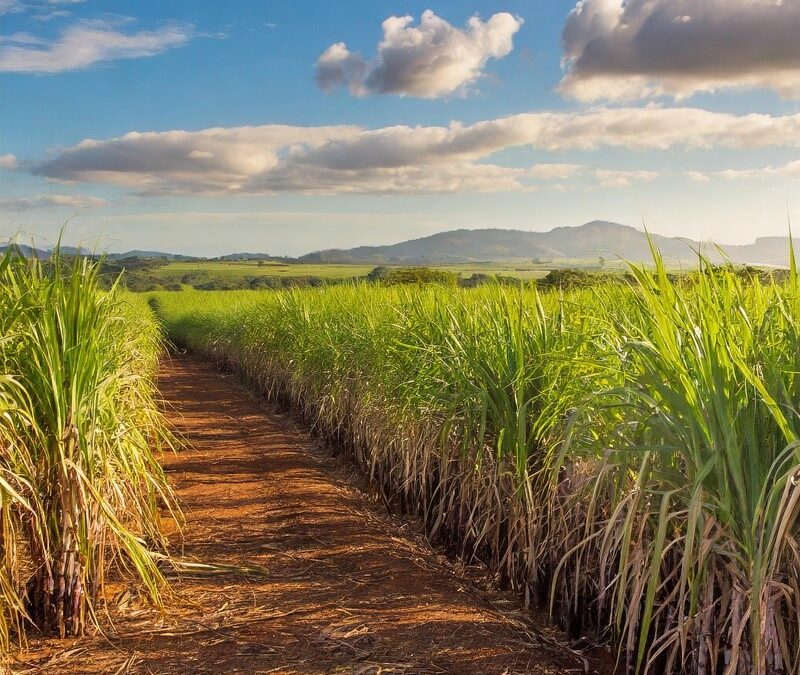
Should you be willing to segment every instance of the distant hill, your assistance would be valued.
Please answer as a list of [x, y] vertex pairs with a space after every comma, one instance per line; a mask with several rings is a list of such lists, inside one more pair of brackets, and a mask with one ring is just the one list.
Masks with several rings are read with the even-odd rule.
[[[346, 250], [334, 249], [307, 254], [299, 259], [305, 262], [369, 263], [379, 264], [396, 263], [416, 264], [485, 262], [554, 261], [574, 259], [588, 259], [621, 257], [632, 261], [649, 260], [651, 256], [646, 233], [633, 227], [604, 221], [593, 221], [580, 226], [556, 228], [547, 232], [536, 232], [498, 229], [456, 230], [385, 246], [364, 246]], [[690, 263], [696, 260], [698, 250], [716, 262], [721, 260], [723, 253], [734, 262], [775, 265], [788, 265], [788, 237], [763, 237], [746, 246], [720, 246], [722, 253], [716, 246], [683, 238], [672, 238], [651, 234], [651, 239], [670, 263]]]
[[[16, 244], [2, 243], [0, 246], [0, 255], [6, 252], [11, 246], [15, 246], [18, 251], [25, 257], [30, 257], [35, 256], [41, 258], [49, 258], [52, 254], [54, 249], [43, 249], [24, 244]], [[91, 252], [86, 249], [72, 246], [62, 246], [58, 248], [63, 255], [91, 255]]]
[[[647, 236], [643, 231], [633, 227], [605, 221], [593, 221], [579, 226], [561, 227], [545, 232], [498, 229], [454, 230], [386, 246], [365, 246], [349, 249], [332, 249], [310, 253], [295, 259], [251, 252], [233, 253], [210, 259], [159, 251], [136, 250], [106, 254], [107, 260], [121, 262], [130, 259], [174, 261], [215, 260], [254, 260], [315, 263], [384, 264], [435, 264], [491, 262], [568, 262], [574, 260], [596, 260], [601, 256], [609, 260], [619, 257], [631, 261], [649, 261], [651, 257]], [[670, 264], [691, 264], [696, 262], [698, 250], [717, 263], [725, 257], [734, 262], [778, 266], [789, 266], [788, 237], [759, 237], [750, 245], [716, 245], [707, 242], [701, 243], [685, 238], [671, 238], [651, 233], [651, 239]], [[23, 254], [47, 258], [52, 254], [49, 249], [18, 245]], [[87, 249], [63, 246], [61, 252], [73, 255], [79, 251], [85, 255], [93, 255]], [[0, 254], [8, 248], [8, 243], [0, 243]]]
[[261, 260], [266, 261], [285, 260], [285, 258], [273, 256], [265, 253], [260, 253], [243, 252], [239, 253], [235, 253], [223, 255], [213, 259], [216, 260], [230, 261], [241, 260]]
[[[27, 258], [34, 256], [43, 257], [49, 257], [49, 252], [26, 245], [22, 244], [14, 245], [22, 255]], [[0, 255], [3, 255], [12, 245], [10, 244], [0, 244]]]
[[[729, 258], [737, 262], [745, 262], [764, 265], [789, 266], [789, 237], [760, 237], [752, 244], [741, 246], [726, 245], [722, 247]], [[798, 245], [797, 239], [793, 237], [794, 245]]]
[[132, 258], [150, 259], [154, 259], [176, 261], [186, 261], [197, 260], [198, 258], [186, 255], [155, 251], [136, 250], [132, 250], [121, 253], [110, 253], [105, 256], [109, 260], [124, 260]]
[[[174, 261], [186, 261], [199, 259], [194, 257], [185, 255], [154, 251], [134, 250], [121, 253], [108, 253], [104, 255], [108, 261], [119, 261], [133, 258], [150, 259], [160, 259]], [[45, 259], [51, 256], [54, 249], [35, 247], [24, 244], [16, 244], [16, 248], [26, 257], [36, 256]], [[75, 255], [96, 256], [95, 252], [86, 248], [63, 245], [58, 248], [63, 255], [71, 256]], [[0, 256], [12, 245], [8, 243], [0, 243]]]

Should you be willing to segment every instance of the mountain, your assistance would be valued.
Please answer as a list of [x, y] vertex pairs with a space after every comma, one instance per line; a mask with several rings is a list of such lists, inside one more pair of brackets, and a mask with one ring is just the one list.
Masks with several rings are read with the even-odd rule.
[[[162, 259], [172, 261], [187, 261], [198, 260], [198, 258], [186, 255], [154, 251], [133, 250], [121, 253], [106, 253], [105, 258], [109, 261], [120, 261], [132, 258], [151, 259]], [[16, 244], [16, 248], [26, 257], [36, 256], [43, 259], [49, 258], [55, 249], [49, 247], [41, 248], [23, 244]], [[60, 245], [59, 250], [63, 255], [72, 256], [79, 255], [93, 257], [97, 257], [101, 254], [83, 247]], [[0, 243], [0, 256], [12, 245], [9, 243]]]
[[[35, 256], [40, 258], [49, 257], [49, 252], [26, 245], [22, 244], [16, 244], [15, 247], [23, 257], [28, 258]], [[4, 243], [6, 244], [0, 244], [0, 255], [3, 255], [8, 249], [12, 247], [12, 244]]]
[[[621, 257], [630, 261], [651, 260], [650, 245], [645, 232], [629, 226], [603, 221], [593, 221], [580, 226], [559, 227], [547, 232], [493, 229], [456, 230], [385, 246], [364, 246], [346, 250], [333, 249], [304, 255], [299, 260], [306, 262], [370, 263], [380, 264], [391, 263], [423, 264], [441, 263], [551, 261]], [[693, 263], [699, 250], [714, 261], [721, 261], [724, 255], [734, 262], [775, 265], [788, 265], [788, 237], [763, 237], [746, 246], [716, 246], [710, 243], [701, 243], [683, 238], [672, 238], [651, 234], [650, 239], [670, 263]]]
[[[757, 264], [775, 266], [789, 266], [789, 237], [760, 237], [752, 244], [741, 246], [723, 246], [724, 251], [730, 259], [739, 262], [746, 262]], [[796, 247], [797, 242], [793, 239]]]
[[[605, 221], [593, 221], [579, 226], [561, 227], [545, 232], [497, 229], [454, 230], [386, 246], [362, 246], [346, 250], [332, 249], [307, 254], [298, 258], [299, 262], [317, 263], [404, 264], [430, 264], [488, 262], [529, 262], [535, 260], [567, 263], [576, 260], [597, 260], [601, 256], [609, 260], [619, 257], [631, 261], [647, 261], [651, 260], [650, 245], [646, 233], [633, 227]], [[698, 250], [716, 263], [726, 259], [736, 262], [760, 265], [789, 266], [789, 237], [761, 237], [746, 245], [722, 245], [651, 234], [650, 239], [661, 252], [669, 264], [695, 264]], [[158, 251], [133, 250], [122, 253], [110, 253], [105, 257], [110, 261], [122, 261], [133, 258], [172, 261], [191, 261], [209, 259]], [[219, 256], [209, 260], [268, 260], [289, 262], [293, 259], [259, 253], [242, 252]], [[20, 252], [27, 257], [34, 255], [44, 258], [51, 256], [51, 250], [19, 245]], [[90, 250], [61, 246], [62, 253], [92, 255]], [[8, 247], [8, 243], [0, 243], [0, 256]]]
[[[78, 247], [63, 245], [58, 247], [59, 252], [63, 255], [72, 256], [79, 255], [84, 256], [88, 256], [92, 255], [92, 251], [88, 249], [82, 247]], [[47, 255], [53, 254], [52, 253], [55, 249], [48, 249]]]

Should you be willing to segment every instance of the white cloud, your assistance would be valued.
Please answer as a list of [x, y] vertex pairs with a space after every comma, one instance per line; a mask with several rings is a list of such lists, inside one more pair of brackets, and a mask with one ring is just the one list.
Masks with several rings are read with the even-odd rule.
[[581, 0], [568, 16], [563, 32], [564, 62], [568, 72], [560, 85], [563, 93], [581, 100], [629, 100], [668, 95], [679, 99], [695, 93], [730, 88], [769, 88], [789, 99], [800, 99], [800, 54], [797, 37], [800, 33], [800, 3], [796, 0]]
[[535, 165], [527, 169], [527, 175], [534, 179], [547, 180], [565, 179], [573, 177], [585, 171], [586, 167], [580, 164], [552, 163], [545, 163]]
[[184, 44], [193, 36], [192, 27], [176, 24], [165, 26], [153, 31], [143, 31], [123, 34], [114, 24], [102, 21], [86, 21], [67, 27], [56, 39], [49, 41], [20, 33], [0, 37], [0, 72], [39, 73], [55, 73], [86, 68], [95, 64], [120, 59], [126, 59], [152, 56]]
[[524, 168], [515, 168], [468, 162], [456, 162], [449, 164], [389, 167], [372, 167], [361, 169], [338, 170], [325, 167], [286, 163], [251, 182], [247, 190], [266, 193], [285, 192], [299, 192], [314, 194], [431, 194], [469, 192], [502, 192], [535, 189], [538, 185], [534, 181], [551, 180], [549, 165], [536, 165]]
[[745, 179], [749, 180], [767, 178], [784, 178], [795, 179], [800, 178], [800, 160], [796, 160], [780, 166], [768, 166], [751, 169], [727, 169], [722, 171], [708, 172], [689, 172], [691, 178], [705, 183], [715, 177], [721, 178], [727, 180], [736, 180]]
[[357, 127], [341, 126], [307, 128], [279, 125], [266, 125], [257, 127], [211, 128], [200, 131], [134, 132], [109, 140], [87, 140], [61, 151], [53, 158], [33, 167], [33, 173], [58, 180], [109, 183], [158, 192], [235, 192], [254, 178], [273, 170], [288, 156], [302, 148], [309, 150], [326, 142], [345, 139], [360, 132]]
[[0, 35], [0, 45], [7, 44], [20, 46], [21, 45], [45, 45], [46, 41], [29, 33], [22, 32], [19, 32], [7, 35]]
[[107, 204], [106, 200], [97, 197], [81, 195], [46, 194], [23, 198], [8, 198], [0, 199], [0, 211], [25, 211], [35, 209], [56, 207], [78, 209], [101, 207]]
[[0, 16], [5, 14], [23, 12], [29, 10], [40, 10], [50, 8], [61, 5], [80, 4], [86, 1], [84, 0], [0, 0]]
[[524, 21], [507, 13], [496, 13], [485, 22], [476, 16], [471, 17], [464, 29], [458, 29], [429, 10], [425, 10], [418, 25], [414, 26], [412, 16], [393, 16], [382, 22], [383, 38], [379, 44], [375, 61], [368, 63], [359, 53], [349, 51], [344, 42], [332, 44], [318, 59], [315, 69], [315, 79], [322, 90], [329, 91], [341, 86], [348, 88], [352, 94], [359, 96], [370, 94], [394, 94], [430, 98], [463, 93], [482, 76], [488, 59], [506, 57], [513, 49], [513, 38]]
[[711, 180], [708, 174], [694, 170], [685, 172], [685, 175], [690, 179], [695, 182], [702, 183], [706, 183]]
[[5, 154], [0, 156], [0, 169], [12, 170], [16, 168], [18, 164], [17, 159], [13, 154]]
[[35, 10], [31, 17], [35, 20], [41, 22], [46, 22], [69, 16], [73, 13], [66, 9], [59, 9], [59, 7], [70, 5], [82, 4], [86, 0], [32, 0], [25, 5], [29, 9]]
[[11, 13], [22, 11], [23, 7], [19, 0], [0, 0], [0, 16]]
[[[800, 115], [774, 116], [756, 114], [736, 115], [691, 108], [599, 108], [577, 113], [547, 112], [520, 114], [465, 126], [454, 122], [449, 127], [397, 126], [370, 130], [355, 126], [305, 127], [274, 125], [207, 129], [199, 131], [133, 132], [107, 140], [87, 139], [40, 162], [22, 164], [35, 174], [56, 180], [100, 182], [130, 187], [149, 194], [250, 194], [282, 192], [333, 193], [415, 193], [530, 189], [538, 181], [561, 179], [587, 170], [579, 165], [551, 163], [521, 168], [490, 163], [493, 155], [507, 148], [526, 146], [545, 151], [592, 150], [605, 147], [641, 150], [654, 149], [750, 148], [776, 146], [800, 147]], [[588, 174], [607, 186], [621, 186], [654, 178], [648, 171]]]
[[46, 22], [61, 18], [63, 18], [71, 15], [71, 12], [67, 10], [52, 10], [45, 12], [39, 13], [32, 16], [33, 19], [40, 22]]
[[601, 187], [610, 188], [624, 188], [631, 187], [633, 183], [644, 182], [651, 182], [660, 176], [659, 172], [636, 170], [618, 170], [598, 169], [593, 172]]
[[365, 95], [367, 91], [364, 85], [364, 80], [367, 68], [367, 64], [359, 54], [349, 52], [344, 42], [331, 44], [319, 57], [315, 66], [315, 79], [319, 87], [328, 93], [338, 87], [347, 87], [351, 93], [358, 96]]

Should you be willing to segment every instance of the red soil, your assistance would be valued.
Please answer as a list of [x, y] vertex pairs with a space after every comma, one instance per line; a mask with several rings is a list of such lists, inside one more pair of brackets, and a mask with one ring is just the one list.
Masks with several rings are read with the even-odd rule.
[[450, 562], [427, 544], [414, 525], [389, 515], [348, 463], [334, 457], [285, 416], [273, 412], [235, 379], [192, 357], [180, 356], [164, 363], [160, 389], [170, 405], [169, 417], [192, 447], [163, 459], [170, 479], [187, 516], [182, 545], [175, 535], [175, 554], [214, 567], [171, 574], [175, 593], [163, 618], [133, 597], [100, 618], [104, 633], [75, 640], [34, 640], [28, 651], [18, 654], [13, 672], [62, 673], [288, 673], [420, 674], [583, 673], [585, 663], [559, 644], [559, 634], [542, 624], [534, 625], [512, 596], [493, 590], [491, 581], [478, 571]]

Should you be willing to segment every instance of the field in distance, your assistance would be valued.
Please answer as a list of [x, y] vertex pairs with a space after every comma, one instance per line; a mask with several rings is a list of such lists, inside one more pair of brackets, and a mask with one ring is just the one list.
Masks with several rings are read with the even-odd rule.
[[[317, 277], [331, 279], [352, 278], [366, 276], [377, 264], [301, 263], [246, 260], [239, 261], [199, 260], [169, 262], [153, 270], [153, 275], [167, 281], [175, 281], [189, 273], [206, 273], [212, 276], [231, 278], [258, 276], [303, 277]], [[585, 260], [575, 260], [524, 263], [480, 262], [449, 264], [418, 264], [435, 269], [453, 272], [465, 278], [477, 273], [514, 277], [524, 279], [536, 279], [544, 277], [551, 269], [559, 268], [600, 269], [599, 259]], [[622, 267], [615, 261], [605, 261], [604, 268], [613, 269]], [[387, 268], [417, 266], [408, 264], [386, 264]]]
[[153, 270], [153, 275], [168, 281], [177, 280], [189, 273], [206, 273], [212, 276], [223, 277], [228, 279], [258, 276], [303, 277], [314, 276], [335, 279], [365, 276], [375, 265], [343, 264], [322, 264], [286, 263], [274, 261], [265, 261], [245, 260], [239, 261], [217, 260], [198, 260], [196, 261], [181, 261], [169, 262]]

